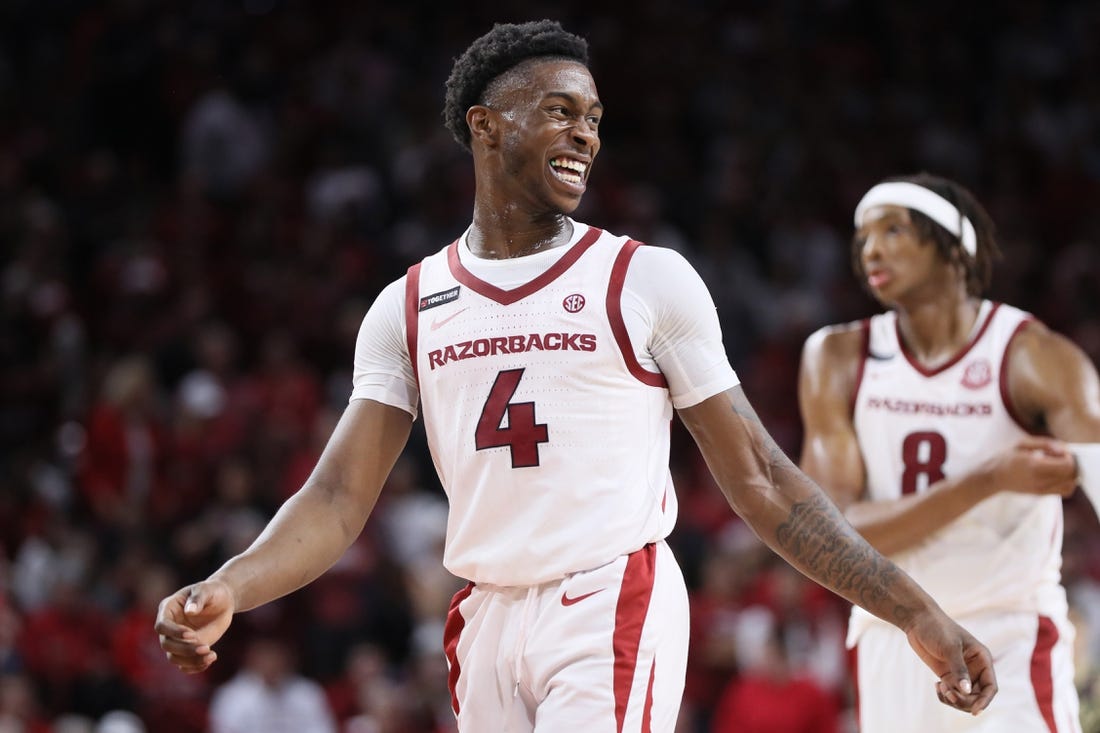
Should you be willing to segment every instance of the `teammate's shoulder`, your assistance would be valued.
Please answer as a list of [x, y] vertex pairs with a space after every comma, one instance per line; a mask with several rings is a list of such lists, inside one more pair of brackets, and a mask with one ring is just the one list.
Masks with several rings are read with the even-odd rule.
[[820, 327], [808, 336], [804, 345], [804, 357], [831, 363], [859, 358], [862, 354], [866, 337], [867, 319], [843, 323], [831, 324]]
[[817, 348], [837, 348], [841, 345], [851, 342], [858, 344], [862, 342], [867, 326], [867, 318], [848, 322], [831, 324], [820, 327], [809, 335], [806, 340], [807, 347], [812, 344]]
[[1026, 352], [1041, 356], [1052, 356], [1067, 348], [1072, 349], [1078, 347], [1069, 337], [1051, 328], [1043, 322], [1033, 317], [1029, 317], [1020, 321], [1011, 338], [1008, 348], [1013, 353]]

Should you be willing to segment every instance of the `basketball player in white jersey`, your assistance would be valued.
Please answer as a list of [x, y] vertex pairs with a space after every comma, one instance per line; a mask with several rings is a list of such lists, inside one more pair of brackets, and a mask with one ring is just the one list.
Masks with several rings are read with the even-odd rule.
[[991, 647], [997, 667], [1000, 695], [978, 719], [926, 701], [927, 671], [908, 654], [904, 635], [857, 607], [853, 609], [848, 644], [854, 646], [860, 720], [863, 733], [1011, 731], [1018, 733], [1066, 733], [1080, 730], [1071, 656], [1072, 631], [1060, 579], [1063, 497], [1074, 491], [1077, 480], [1074, 458], [1063, 441], [1100, 442], [1100, 385], [1095, 368], [1080, 349], [1018, 308], [981, 299], [997, 250], [989, 217], [969, 192], [954, 182], [925, 174], [883, 182], [869, 190], [856, 209], [852, 260], [856, 273], [887, 312], [858, 323], [826, 327], [807, 339], [800, 377], [800, 399], [806, 431], [801, 463], [803, 470], [829, 492], [866, 539], [916, 579], [951, 615]]
[[447, 86], [446, 124], [473, 156], [476, 188], [472, 223], [467, 231], [381, 292], [364, 320], [357, 345], [352, 399], [309, 481], [283, 506], [256, 543], [205, 580], [164, 599], [156, 626], [170, 659], [186, 671], [201, 671], [217, 658], [212, 648], [234, 614], [292, 591], [326, 571], [360, 532], [419, 412], [423, 416], [432, 456], [450, 505], [444, 562], [451, 572], [471, 582], [453, 599], [443, 641], [459, 730], [472, 733], [523, 731], [586, 733], [673, 730], [684, 682], [688, 629], [687, 597], [679, 568], [665, 543], [678, 509], [668, 470], [669, 430], [674, 407], [694, 436], [730, 503], [771, 546], [808, 575], [902, 628], [936, 679], [930, 686], [954, 706], [977, 713], [986, 706], [997, 688], [988, 650], [947, 616], [917, 585], [871, 548], [775, 445], [752, 411], [724, 354], [714, 306], [697, 273], [674, 251], [642, 245], [568, 218], [579, 203], [598, 151], [603, 108], [587, 66], [586, 42], [550, 21], [494, 27], [457, 60]]

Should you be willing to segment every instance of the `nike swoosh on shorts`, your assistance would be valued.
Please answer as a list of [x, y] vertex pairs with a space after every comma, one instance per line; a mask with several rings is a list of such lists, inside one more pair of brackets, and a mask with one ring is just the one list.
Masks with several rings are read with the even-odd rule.
[[563, 592], [561, 599], [562, 606], [570, 606], [588, 598], [606, 589], [601, 588], [597, 590], [574, 597], [569, 597], [567, 592]]

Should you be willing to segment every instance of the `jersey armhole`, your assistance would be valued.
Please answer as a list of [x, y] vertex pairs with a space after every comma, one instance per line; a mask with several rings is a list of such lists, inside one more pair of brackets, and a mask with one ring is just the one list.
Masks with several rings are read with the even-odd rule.
[[1026, 424], [1011, 397], [1008, 386], [1009, 352], [1015, 340], [1025, 327], [1036, 320], [1032, 317], [1025, 317], [1014, 329], [1007, 341], [1002, 355], [998, 378], [998, 387], [1002, 402], [1010, 418], [1022, 429], [1029, 434], [1035, 434], [1034, 430]]
[[864, 318], [860, 324], [861, 342], [859, 358], [857, 369], [850, 399], [849, 409], [850, 415], [854, 421], [855, 412], [859, 393], [863, 379], [864, 372], [870, 349], [870, 332], [871, 322], [870, 318]]
[[611, 329], [617, 345], [629, 372], [638, 380], [649, 386], [667, 388], [667, 382], [663, 374], [646, 370], [638, 361], [633, 349], [622, 313], [621, 300], [626, 274], [631, 259], [642, 242], [630, 239], [620, 250], [613, 263], [607, 295], [606, 308]]
[[417, 349], [419, 314], [419, 281], [421, 262], [408, 267], [406, 279], [405, 298], [405, 311], [406, 341], [415, 382], [419, 391], [420, 387], [418, 369]]

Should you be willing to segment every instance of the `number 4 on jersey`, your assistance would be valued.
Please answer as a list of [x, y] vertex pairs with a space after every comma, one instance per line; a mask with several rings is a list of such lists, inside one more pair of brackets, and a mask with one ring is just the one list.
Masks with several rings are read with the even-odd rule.
[[[512, 468], [539, 466], [539, 444], [549, 442], [547, 424], [536, 423], [534, 402], [511, 403], [525, 368], [499, 371], [483, 407], [475, 433], [475, 445], [477, 450], [506, 446], [510, 447]], [[507, 416], [507, 427], [502, 426]]]

